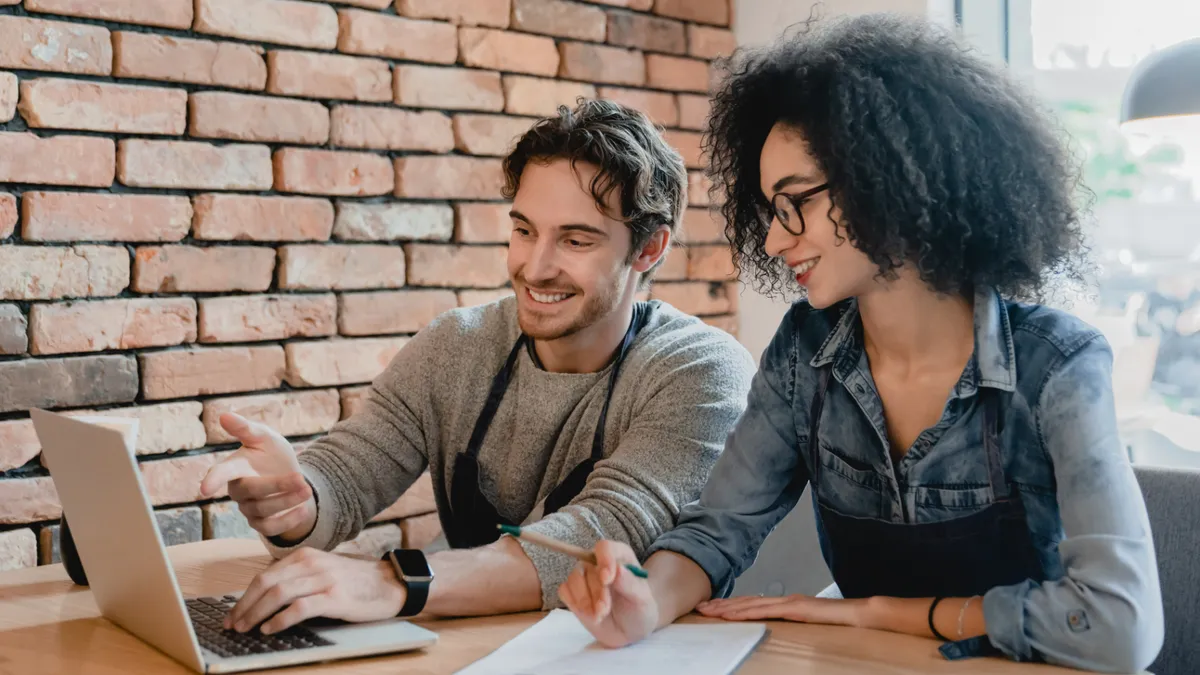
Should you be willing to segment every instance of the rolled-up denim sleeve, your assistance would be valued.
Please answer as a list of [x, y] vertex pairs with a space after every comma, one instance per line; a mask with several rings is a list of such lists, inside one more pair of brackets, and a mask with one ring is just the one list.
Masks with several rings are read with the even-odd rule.
[[1043, 446], [1053, 463], [1057, 487], [1057, 498], [1065, 536], [1058, 546], [1066, 574], [1057, 580], [1038, 583], [1029, 580], [1015, 585], [994, 588], [986, 594], [983, 603], [989, 641], [1010, 657], [1020, 660], [1037, 660], [1089, 670], [1127, 673], [1142, 670], [1154, 660], [1163, 642], [1164, 620], [1156, 561], [1144, 500], [1118, 435], [1111, 379], [1112, 354], [1106, 342], [1098, 335], [1064, 361], [1061, 367], [1048, 378], [1038, 400], [1037, 423]]
[[795, 380], [794, 316], [798, 308], [792, 308], [761, 358], [759, 370], [752, 380], [747, 407], [728, 438], [725, 447], [697, 501], [685, 506], [675, 527], [657, 539], [645, 556], [659, 550], [668, 550], [684, 555], [698, 564], [710, 578], [713, 597], [726, 597], [731, 591], [735, 580], [753, 561], [764, 539], [797, 502], [808, 480], [807, 469], [801, 459], [792, 404]]

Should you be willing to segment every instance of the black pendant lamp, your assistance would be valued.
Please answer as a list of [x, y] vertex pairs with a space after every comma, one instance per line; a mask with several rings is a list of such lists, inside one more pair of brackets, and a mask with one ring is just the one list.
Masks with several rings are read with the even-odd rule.
[[1120, 120], [1123, 129], [1140, 133], [1200, 133], [1200, 39], [1192, 39], [1155, 52], [1139, 62], [1131, 75], [1124, 91]]

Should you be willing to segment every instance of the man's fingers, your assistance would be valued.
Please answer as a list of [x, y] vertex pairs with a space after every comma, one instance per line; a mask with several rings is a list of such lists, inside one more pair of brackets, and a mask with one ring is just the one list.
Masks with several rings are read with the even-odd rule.
[[237, 413], [224, 413], [219, 417], [219, 421], [224, 430], [244, 445], [254, 445], [265, 442], [272, 438], [269, 427], [259, 423], [250, 421]]
[[235, 628], [240, 631], [246, 631], [266, 621], [286, 607], [299, 599], [326, 591], [323, 575], [309, 574], [309, 575], [288, 579], [269, 588], [259, 596], [258, 600], [243, 613], [237, 621]]
[[627, 545], [607, 540], [600, 540], [593, 549], [596, 559], [596, 565], [600, 573], [600, 577], [604, 584], [611, 584], [616, 577], [619, 569], [625, 563], [636, 563], [637, 559]]
[[577, 607], [577, 614], [585, 616], [590, 621], [594, 621], [595, 611], [594, 603], [586, 580], [584, 576], [583, 565], [578, 565], [568, 578], [568, 583], [572, 585], [572, 593], [576, 599]]
[[311, 492], [307, 489], [302, 489], [276, 494], [263, 499], [249, 500], [239, 504], [241, 512], [248, 518], [264, 519], [305, 503], [311, 496]]
[[263, 476], [256, 473], [246, 477], [241, 477], [229, 485], [229, 495], [237, 501], [261, 500], [278, 494], [299, 491], [306, 493], [306, 498], [311, 495], [311, 490], [300, 472], [293, 471], [288, 473]]
[[326, 615], [331, 604], [330, 596], [326, 593], [320, 593], [302, 597], [291, 603], [288, 607], [265, 623], [261, 629], [263, 633], [269, 634], [279, 632], [310, 618]]
[[310, 516], [307, 504], [303, 504], [289, 510], [264, 518], [257, 518], [247, 517], [248, 523], [257, 531], [269, 537], [277, 536], [294, 529], [305, 523]]
[[235, 455], [216, 464], [209, 469], [201, 483], [200, 489], [202, 497], [211, 497], [232, 481], [253, 477], [258, 475], [246, 458], [235, 453]]
[[233, 628], [243, 620], [248, 610], [259, 602], [263, 595], [272, 588], [289, 580], [311, 574], [311, 570], [294, 553], [274, 563], [254, 578], [238, 601], [232, 609], [225, 623], [227, 628]]

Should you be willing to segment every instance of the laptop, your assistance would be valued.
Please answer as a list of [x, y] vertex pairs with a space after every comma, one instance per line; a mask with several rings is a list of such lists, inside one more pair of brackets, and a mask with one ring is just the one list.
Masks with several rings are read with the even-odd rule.
[[52, 476], [98, 607], [105, 618], [199, 673], [231, 673], [413, 650], [436, 644], [436, 634], [400, 619], [360, 624], [343, 623], [326, 619], [307, 622], [273, 635], [263, 635], [256, 630], [244, 633], [223, 630], [221, 622], [239, 595], [184, 599], [171, 566], [137, 464], [134, 450], [138, 420], [109, 417], [70, 417], [35, 409], [31, 414], [46, 465]]

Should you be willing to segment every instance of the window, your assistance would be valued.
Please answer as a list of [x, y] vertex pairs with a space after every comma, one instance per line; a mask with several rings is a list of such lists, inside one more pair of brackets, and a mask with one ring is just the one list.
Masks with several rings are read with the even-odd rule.
[[1118, 122], [1123, 91], [1135, 64], [1156, 50], [1200, 35], [1200, 3], [1189, 0], [1016, 0], [960, 0], [956, 5], [965, 37], [989, 55], [1006, 60], [1016, 76], [1025, 81], [1056, 114], [1082, 167], [1084, 182], [1096, 194], [1089, 234], [1098, 272], [1096, 292], [1063, 305], [1104, 331], [1114, 351], [1114, 388], [1123, 429], [1135, 461], [1200, 466], [1200, 137], [1148, 138], [1121, 131]]

